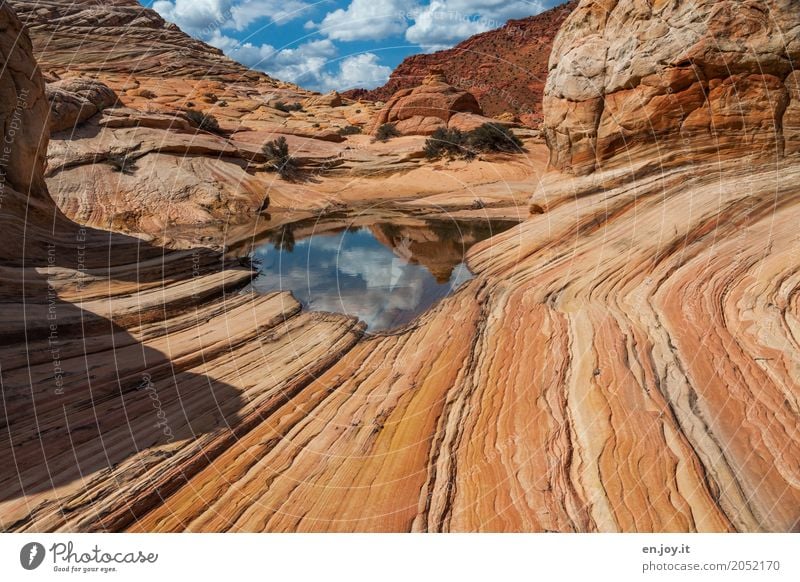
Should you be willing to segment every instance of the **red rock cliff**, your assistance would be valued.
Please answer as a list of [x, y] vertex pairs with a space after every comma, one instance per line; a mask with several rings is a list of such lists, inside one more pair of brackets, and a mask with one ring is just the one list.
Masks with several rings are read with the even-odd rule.
[[501, 28], [473, 36], [450, 49], [427, 54], [414, 55], [405, 59], [395, 70], [385, 85], [372, 91], [354, 90], [345, 93], [350, 98], [386, 101], [399, 90], [416, 87], [434, 69], [445, 69], [447, 82], [467, 90], [474, 94], [484, 112], [494, 117], [508, 111], [523, 116], [523, 120], [530, 124], [538, 123], [541, 115], [541, 98], [547, 73], [547, 64], [553, 40], [563, 21], [577, 5], [577, 0], [573, 0], [558, 7], [528, 18], [510, 21]]

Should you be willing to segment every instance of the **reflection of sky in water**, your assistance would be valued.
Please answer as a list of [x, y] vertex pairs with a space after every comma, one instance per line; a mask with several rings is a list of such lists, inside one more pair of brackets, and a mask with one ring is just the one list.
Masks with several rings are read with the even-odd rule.
[[293, 250], [277, 250], [271, 243], [260, 247], [253, 255], [261, 261], [262, 274], [253, 285], [259, 292], [278, 291], [291, 291], [304, 306], [313, 310], [344, 313], [364, 320], [372, 331], [391, 329], [409, 322], [472, 277], [463, 262], [455, 267], [449, 281], [441, 283], [422, 265], [411, 263], [380, 242], [368, 229], [315, 235], [295, 242]]

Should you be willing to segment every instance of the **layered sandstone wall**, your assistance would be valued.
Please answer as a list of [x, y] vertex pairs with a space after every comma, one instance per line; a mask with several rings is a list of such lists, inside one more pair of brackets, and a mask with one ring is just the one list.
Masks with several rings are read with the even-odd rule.
[[167, 77], [182, 77], [232, 81], [259, 81], [267, 77], [225, 57], [221, 51], [183, 33], [176, 25], [167, 22], [154, 10], [145, 8], [135, 0], [119, 0], [98, 2], [94, 0], [8, 0], [10, 4], [27, 27], [37, 54], [38, 62], [46, 71], [61, 75], [79, 73], [131, 74]]
[[583, 0], [564, 24], [554, 43], [544, 98], [546, 138], [551, 151], [551, 165], [557, 169], [577, 174], [649, 157], [668, 163], [736, 156], [744, 152], [776, 157], [798, 151], [797, 65], [800, 61], [800, 13], [794, 0], [700, 0], [693, 2], [659, 1]]
[[[23, 254], [25, 271], [2, 262], [0, 356], [5, 414], [0, 420], [0, 466], [15, 468], [0, 475], [0, 529], [12, 531], [728, 531], [800, 531], [800, 345], [800, 267], [796, 221], [800, 197], [800, 160], [795, 156], [741, 163], [748, 146], [709, 160], [676, 156], [674, 167], [660, 166], [664, 153], [646, 139], [579, 169], [593, 174], [576, 178], [557, 172], [534, 199], [539, 211], [520, 226], [473, 247], [467, 260], [477, 277], [402, 331], [363, 339], [363, 325], [343, 316], [304, 312], [289, 296], [230, 293], [253, 275], [208, 251], [167, 252], [133, 240], [33, 215], [21, 204], [1, 208], [3, 253], [16, 237], [57, 243], [56, 265]], [[23, 133], [31, 160], [17, 159], [11, 201], [48, 200], [40, 182], [41, 153], [31, 145], [47, 138], [44, 90], [17, 22], [3, 4], [2, 53], [15, 65], [0, 80], [2, 95], [14, 96], [25, 86], [38, 96]], [[677, 10], [683, 2], [604, 2], [633, 20], [617, 23], [620, 36], [651, 10]], [[48, 315], [48, 289], [58, 294], [59, 374], [54, 373]], [[592, 39], [599, 2], [583, 2], [583, 18], [564, 34]], [[729, 133], [766, 145], [775, 123], [748, 131], [763, 113]], [[798, 108], [790, 100], [781, 119], [786, 152], [791, 142]], [[566, 170], [583, 154], [566, 141], [553, 153]], [[661, 170], [632, 177], [627, 166], [615, 168], [627, 156]], [[791, 2], [771, 2], [775, 21], [795, 18]], [[755, 35], [754, 55], [769, 54], [770, 39]], [[115, 111], [102, 122], [125, 126], [126, 111]], [[692, 152], [703, 152], [709, 139], [697, 131]], [[786, 94], [798, 95], [795, 75], [785, 76]], [[162, 125], [164, 118], [136, 116], [142, 124]], [[87, 241], [84, 256], [74, 246], [78, 236]], [[153, 412], [154, 393], [165, 422]], [[567, 100], [554, 97], [554, 113]]]
[[33, 48], [29, 38], [23, 32], [23, 23], [5, 3], [0, 8], [0, 49], [4, 64], [0, 74], [0, 125], [3, 129], [2, 158], [0, 162], [4, 186], [15, 190], [25, 196], [41, 199], [44, 188], [43, 175], [49, 138], [45, 129], [47, 124], [49, 108], [45, 93], [45, 86], [33, 55]]

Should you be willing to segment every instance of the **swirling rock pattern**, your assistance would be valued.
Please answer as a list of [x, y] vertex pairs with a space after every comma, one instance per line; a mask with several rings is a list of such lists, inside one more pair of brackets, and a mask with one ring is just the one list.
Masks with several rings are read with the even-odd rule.
[[[355, 347], [271, 423], [255, 430], [135, 526], [133, 530], [387, 531], [796, 531], [800, 525], [800, 445], [797, 324], [799, 256], [794, 225], [800, 168], [797, 158], [780, 156], [777, 170], [771, 148], [726, 149], [727, 159], [711, 161], [677, 157], [671, 167], [645, 155], [655, 142], [642, 135], [643, 147], [601, 151], [609, 169], [572, 181], [558, 174], [544, 181], [531, 204], [538, 216], [474, 249], [470, 262], [478, 278], [399, 337], [371, 339]], [[580, 39], [609, 13], [648, 15], [648, 5], [632, 2], [585, 2], [568, 22], [561, 39]], [[733, 136], [751, 136], [749, 144], [775, 143], [775, 118], [768, 109]], [[581, 171], [581, 148], [550, 142], [554, 165]], [[795, 17], [786, 3], [773, 3], [766, 23]], [[665, 143], [682, 130], [666, 107]], [[625, 63], [638, 51], [635, 43], [616, 54]], [[692, 135], [691, 148], [709, 148], [702, 133]], [[553, 98], [549, 119], [560, 118], [561, 98]], [[549, 78], [567, 77], [574, 68], [565, 65]], [[577, 113], [564, 124], [580, 118], [582, 102], [570, 102]], [[606, 166], [591, 158], [585, 171]], [[743, 92], [743, 105], [752, 104], [753, 92]], [[614, 99], [617, 88], [609, 84], [605, 98]], [[698, 39], [708, 35], [698, 24]]]
[[250, 70], [224, 56], [222, 52], [184, 34], [176, 25], [166, 22], [154, 10], [146, 9], [136, 0], [72, 0], [65, 2], [54, 0], [13, 0], [9, 2], [28, 29], [35, 48], [40, 65], [49, 72], [60, 75], [73, 71], [84, 73], [129, 74], [167, 78], [172, 76], [231, 81], [258, 81], [269, 77]]
[[[3, 214], [3, 236], [27, 231], [25, 261], [3, 265], [2, 371], [4, 410], [0, 466], [15, 467], [0, 480], [0, 527], [16, 531], [800, 531], [800, 293], [800, 256], [796, 225], [800, 169], [784, 120], [782, 155], [757, 145], [775, 140], [775, 124], [741, 128], [755, 146], [707, 158], [651, 156], [655, 141], [591, 159], [573, 142], [555, 143], [554, 165], [595, 170], [580, 177], [554, 172], [540, 179], [527, 222], [473, 247], [467, 260], [477, 277], [410, 326], [393, 334], [364, 337], [362, 325], [344, 316], [303, 313], [287, 295], [254, 296], [232, 292], [252, 276], [251, 271], [207, 250], [164, 251], [132, 239], [83, 228], [89, 252], [75, 260], [77, 224], [40, 213], [24, 218], [20, 205]], [[36, 111], [23, 144], [46, 144], [46, 99], [26, 41], [15, 44], [4, 34], [2, 50], [20, 60], [21, 77], [4, 72], [0, 90], [8, 94], [31, 83]], [[596, 26], [608, 11], [642, 15], [679, 4], [583, 1], [564, 31], [564, 39]], [[54, 209], [41, 178], [43, 152], [11, 183], [44, 208]], [[60, 374], [54, 371], [48, 312], [58, 312]], [[789, 2], [774, 1], [765, 23], [794, 18]], [[19, 23], [4, 4], [0, 9], [4, 30], [19, 33]], [[795, 96], [794, 77], [787, 74], [776, 91]], [[696, 151], [707, 151], [703, 133], [697, 133]], [[797, 118], [791, 100], [782, 120]], [[667, 145], [679, 127], [664, 128]], [[47, 241], [59, 249], [50, 262]]]

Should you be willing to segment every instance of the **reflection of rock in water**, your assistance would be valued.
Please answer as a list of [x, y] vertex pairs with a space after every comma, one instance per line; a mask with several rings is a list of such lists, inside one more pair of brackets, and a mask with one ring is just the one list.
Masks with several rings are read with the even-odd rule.
[[455, 267], [463, 262], [466, 253], [474, 244], [517, 225], [515, 221], [494, 221], [478, 220], [466, 221], [444, 220], [426, 220], [424, 226], [412, 225], [405, 226], [394, 223], [381, 223], [369, 228], [376, 239], [395, 252], [398, 256], [411, 262], [425, 266], [439, 284], [447, 283], [451, 278]]
[[301, 221], [275, 229], [266, 238], [267, 245], [254, 251], [255, 258], [264, 258], [264, 264], [259, 267], [263, 276], [253, 286], [262, 293], [288, 289], [309, 310], [342, 313], [360, 318], [372, 331], [394, 329], [409, 322], [472, 277], [463, 263], [465, 253], [473, 244], [515, 224], [507, 221], [499, 224], [476, 220], [460, 222], [441, 220], [424, 221], [411, 216], [350, 216], [345, 214]]
[[273, 232], [270, 237], [270, 241], [274, 246], [275, 250], [280, 250], [288, 252], [292, 252], [294, 250], [296, 242], [294, 234], [294, 227], [289, 224], [282, 226]]

